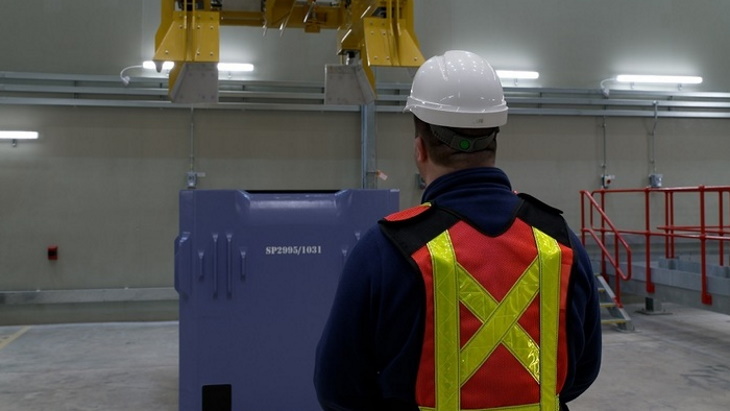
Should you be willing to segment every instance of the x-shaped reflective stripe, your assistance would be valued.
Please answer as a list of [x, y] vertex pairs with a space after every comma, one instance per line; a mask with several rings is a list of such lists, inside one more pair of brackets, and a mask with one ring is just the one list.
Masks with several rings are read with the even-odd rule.
[[[536, 380], [541, 382], [541, 407], [547, 410], [557, 409], [558, 404], [555, 389], [557, 382], [557, 345], [559, 296], [560, 284], [554, 280], [560, 277], [561, 253], [556, 241], [540, 231], [533, 228], [538, 254], [536, 258], [522, 274], [501, 302], [497, 303], [489, 294], [476, 292], [474, 285], [467, 277], [472, 277], [456, 261], [456, 257], [448, 231], [442, 233], [426, 245], [432, 258], [436, 336], [435, 342], [436, 356], [436, 410], [460, 410], [460, 388], [479, 368], [500, 343], [505, 343], [513, 354], [519, 344], [515, 340], [521, 340], [522, 344], [528, 346], [535, 343], [516, 323], [542, 288], [540, 332], [544, 340], [541, 350], [530, 349], [516, 357], [523, 365], [535, 363], [534, 356], [540, 356], [535, 374], [532, 370], [536, 367], [526, 366]], [[459, 303], [461, 299], [484, 323], [461, 350], [459, 342]], [[465, 291], [465, 299], [460, 291]]]
[[[488, 322], [495, 314], [500, 303], [460, 265], [456, 268], [459, 275], [460, 301], [483, 323], [481, 330], [489, 326]], [[533, 339], [516, 321], [520, 317], [515, 317], [513, 322], [500, 340], [504, 345], [526, 369], [539, 384], [539, 347]], [[475, 364], [471, 364], [470, 369], [464, 367], [465, 354], [462, 350], [462, 367], [461, 374], [462, 384], [476, 371], [486, 358], [474, 357]], [[530, 271], [534, 277], [534, 271], [537, 271], [537, 257], [523, 275]], [[486, 356], [488, 357], [497, 345], [495, 344]], [[508, 302], [505, 298], [502, 303]], [[466, 371], [470, 373], [465, 376]], [[471, 347], [473, 352], [475, 347]]]
[[460, 383], [465, 383], [503, 341], [508, 332], [513, 329], [519, 319], [537, 295], [539, 288], [539, 270], [538, 259], [536, 258], [524, 272], [502, 300], [490, 313], [482, 325], [470, 340], [466, 343], [461, 352]]

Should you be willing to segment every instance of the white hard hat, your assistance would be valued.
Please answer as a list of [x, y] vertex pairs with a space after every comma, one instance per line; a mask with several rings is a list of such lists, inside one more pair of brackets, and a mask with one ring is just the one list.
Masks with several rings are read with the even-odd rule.
[[496, 127], [506, 124], [508, 111], [500, 81], [495, 71], [487, 61], [472, 52], [455, 50], [446, 52], [443, 56], [435, 56], [429, 59], [421, 66], [416, 74], [404, 111], [409, 111], [426, 123], [457, 128], [487, 128]]

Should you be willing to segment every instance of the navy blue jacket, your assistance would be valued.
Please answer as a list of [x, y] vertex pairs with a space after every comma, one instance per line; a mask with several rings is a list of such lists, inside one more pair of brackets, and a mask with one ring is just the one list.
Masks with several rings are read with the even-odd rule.
[[[422, 276], [384, 235], [378, 227], [373, 227], [363, 237], [352, 251], [344, 268], [331, 313], [318, 346], [314, 382], [320, 403], [325, 411], [365, 410], [372, 411], [418, 411], [415, 401], [415, 384], [424, 332], [425, 291]], [[568, 353], [569, 367], [565, 384], [560, 396], [563, 403], [573, 400], [585, 391], [598, 376], [601, 356], [601, 329], [597, 290], [588, 257], [576, 236], [571, 232], [574, 249], [574, 260], [568, 294]], [[440, 177], [429, 185], [423, 196], [423, 200], [452, 210], [465, 217], [485, 233], [495, 235], [502, 232], [512, 221], [519, 198], [513, 193], [507, 176], [498, 168], [474, 168], [459, 171]]]

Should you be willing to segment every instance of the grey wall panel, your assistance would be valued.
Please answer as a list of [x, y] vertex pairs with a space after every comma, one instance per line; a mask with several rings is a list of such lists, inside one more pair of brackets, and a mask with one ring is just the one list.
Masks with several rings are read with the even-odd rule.
[[[0, 289], [12, 290], [143, 287], [171, 286], [172, 276], [171, 246], [177, 220], [176, 192], [185, 187], [185, 175], [190, 166], [189, 110], [2, 106], [0, 124], [41, 130], [39, 141], [21, 141], [14, 149], [8, 141], [0, 142], [0, 262]], [[225, 110], [202, 110], [195, 112], [195, 170], [207, 173], [199, 181], [198, 189], [309, 190], [356, 188], [360, 185], [360, 134], [359, 113], [277, 112]], [[500, 135], [497, 164], [509, 174], [515, 190], [530, 193], [565, 211], [569, 223], [578, 230], [580, 215], [578, 190], [598, 188], [603, 158], [601, 118], [513, 116]], [[724, 185], [730, 182], [726, 154], [730, 151], [729, 120], [660, 119], [656, 129], [656, 164], [665, 186]], [[421, 193], [415, 182], [412, 118], [401, 113], [379, 113], [376, 119], [378, 168], [389, 177], [378, 181], [378, 187], [401, 189], [401, 208], [419, 204]], [[654, 123], [650, 118], [608, 118], [607, 123], [607, 171], [617, 176], [612, 188], [646, 187], [649, 170], [648, 134]], [[642, 198], [609, 200], [608, 207], [620, 226], [641, 224]], [[686, 210], [678, 215], [678, 223], [697, 224], [694, 200], [677, 199]], [[51, 263], [45, 256], [46, 246], [58, 244], [60, 259]]]
[[[185, 174], [189, 169], [189, 112], [184, 110], [105, 109], [4, 106], [0, 114], [0, 123], [39, 129], [42, 137], [36, 141], [22, 141], [14, 148], [9, 141], [0, 141], [0, 207], [3, 211], [0, 221], [0, 288], [7, 290], [144, 287], [170, 286], [172, 279], [171, 249], [177, 220], [177, 192], [185, 186]], [[287, 189], [326, 189], [357, 188], [359, 184], [359, 115], [355, 113], [302, 113], [230, 112], [226, 114], [213, 110], [195, 114], [196, 169], [207, 174], [199, 180], [198, 188]], [[59, 261], [47, 261], [45, 248], [50, 245], [59, 245]]]

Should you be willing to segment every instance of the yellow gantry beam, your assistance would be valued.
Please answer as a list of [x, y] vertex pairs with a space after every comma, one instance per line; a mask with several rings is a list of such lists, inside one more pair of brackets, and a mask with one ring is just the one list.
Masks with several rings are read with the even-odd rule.
[[[153, 59], [159, 71], [164, 61], [174, 61], [176, 66], [171, 70], [168, 88], [172, 99], [176, 100], [171, 93], [173, 89], [184, 78], [179, 75], [187, 63], [217, 63], [219, 59], [219, 39], [220, 17], [218, 12], [212, 10], [209, 0], [198, 2], [191, 0], [178, 1], [179, 9], [175, 9], [175, 0], [162, 0], [161, 23], [157, 31], [155, 39], [156, 50]], [[217, 86], [215, 91], [208, 92], [217, 98]], [[196, 8], [197, 4], [206, 5], [202, 9]]]
[[301, 1], [303, 0], [267, 0], [264, 4], [264, 11], [263, 9], [265, 27], [277, 28], [281, 29], [290, 28], [303, 28], [306, 32], [315, 33], [320, 32], [321, 28], [330, 29], [336, 29], [341, 25], [344, 17], [344, 6], [318, 4], [315, 0]]
[[343, 55], [359, 54], [370, 84], [374, 90], [375, 80], [371, 66], [405, 67], [419, 67], [424, 61], [414, 30], [413, 15], [413, 0], [342, 0], [323, 4], [313, 0], [265, 0], [260, 11], [224, 10], [209, 0], [161, 0], [161, 21], [155, 39], [155, 54], [153, 59], [159, 68], [164, 61], [172, 61], [176, 63], [170, 74], [170, 90], [176, 82], [184, 65], [199, 63], [218, 63], [220, 25], [253, 26], [283, 30], [287, 28], [302, 28], [305, 32], [316, 33], [323, 29], [338, 29], [337, 53]]
[[[175, 0], [163, 0], [161, 23], [156, 34], [155, 43], [156, 49], [153, 61], [160, 63], [164, 61], [185, 62], [219, 62], [219, 39], [220, 17], [219, 12], [205, 9], [175, 10], [173, 6]], [[192, 0], [184, 0], [183, 2], [193, 4]]]

